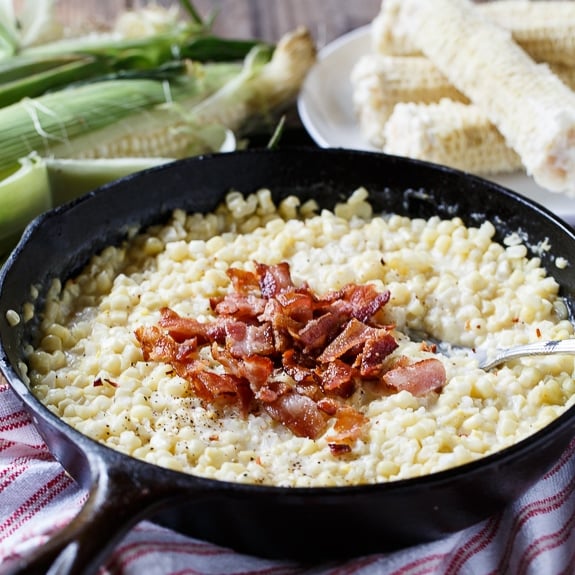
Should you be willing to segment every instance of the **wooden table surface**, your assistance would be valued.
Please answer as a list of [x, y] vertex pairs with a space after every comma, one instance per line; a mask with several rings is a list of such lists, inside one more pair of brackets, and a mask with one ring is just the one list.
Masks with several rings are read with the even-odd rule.
[[[193, 0], [193, 4], [200, 13], [205, 16], [215, 11], [218, 15], [215, 22], [214, 31], [227, 37], [248, 38], [257, 38], [267, 41], [276, 41], [285, 33], [301, 25], [308, 27], [315, 39], [319, 48], [346, 32], [370, 22], [380, 9], [381, 0]], [[146, 1], [138, 0], [59, 0], [58, 9], [64, 21], [73, 25], [92, 23], [100, 24], [112, 21], [122, 9], [145, 5]], [[177, 0], [163, 0], [155, 3], [167, 6], [177, 3]]]

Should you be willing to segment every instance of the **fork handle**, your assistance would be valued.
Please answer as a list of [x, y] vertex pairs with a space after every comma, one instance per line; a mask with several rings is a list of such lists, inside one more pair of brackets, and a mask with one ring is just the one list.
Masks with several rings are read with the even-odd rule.
[[530, 356], [560, 354], [575, 354], [575, 339], [566, 339], [562, 340], [550, 340], [515, 346], [502, 351], [491, 360], [487, 360], [480, 365], [481, 368], [487, 371], [509, 360]]

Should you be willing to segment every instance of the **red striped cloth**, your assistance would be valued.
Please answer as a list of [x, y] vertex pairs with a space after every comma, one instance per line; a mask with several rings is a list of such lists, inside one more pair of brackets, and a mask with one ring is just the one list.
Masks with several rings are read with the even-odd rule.
[[[284, 575], [502, 575], [566, 575], [575, 573], [575, 441], [539, 483], [507, 510], [477, 525], [439, 541], [387, 554], [374, 555], [334, 564], [310, 568], [291, 563], [245, 556], [209, 543], [193, 539], [145, 521], [137, 525], [119, 546], [102, 572], [117, 575]], [[85, 499], [85, 493], [75, 485], [52, 458], [14, 394], [5, 384], [0, 384], [0, 568], [18, 556], [41, 544], [75, 515]]]

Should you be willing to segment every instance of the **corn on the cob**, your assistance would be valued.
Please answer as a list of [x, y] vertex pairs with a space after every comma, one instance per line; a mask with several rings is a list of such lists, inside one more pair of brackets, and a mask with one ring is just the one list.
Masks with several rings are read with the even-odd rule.
[[[477, 4], [478, 13], [510, 31], [515, 41], [538, 62], [552, 62], [575, 65], [575, 2], [560, 0], [499, 0]], [[419, 48], [411, 36], [417, 26], [407, 21], [399, 22], [398, 14], [401, 9], [402, 0], [383, 0], [381, 10], [372, 22], [372, 46], [376, 52], [399, 55], [413, 55], [420, 54]]]
[[485, 175], [516, 171], [522, 167], [520, 158], [512, 149], [507, 146], [503, 137], [483, 113], [476, 106], [445, 99], [432, 104], [398, 103], [385, 126], [383, 151], [389, 154], [409, 157], [445, 165], [473, 173]]
[[284, 35], [277, 44], [271, 60], [263, 67], [257, 62], [258, 52], [252, 50], [252, 59], [248, 54], [244, 71], [229, 82], [220, 90], [204, 100], [193, 109], [193, 122], [201, 124], [217, 122], [240, 134], [264, 122], [269, 122], [269, 115], [275, 110], [286, 108], [295, 99], [306, 76], [316, 59], [316, 47], [310, 32], [304, 27], [299, 27], [293, 31]]
[[470, 0], [402, 0], [399, 18], [410, 23], [414, 31], [412, 37], [424, 54], [445, 74], [452, 84], [468, 97], [497, 127], [508, 143], [519, 155], [527, 171], [539, 185], [553, 191], [563, 191], [575, 194], [575, 94], [545, 65], [538, 65], [513, 41], [509, 32], [482, 17]]
[[56, 157], [79, 158], [134, 157], [147, 157], [162, 156], [176, 158], [219, 149], [229, 129], [241, 136], [246, 129], [246, 121], [251, 129], [258, 120], [270, 120], [266, 116], [276, 112], [279, 107], [287, 106], [297, 94], [305, 76], [315, 60], [315, 45], [309, 31], [303, 28], [287, 34], [281, 38], [273, 52], [268, 46], [262, 46], [253, 50], [248, 56], [242, 70], [210, 95], [191, 105], [184, 106], [180, 102], [160, 106], [130, 115], [114, 124], [77, 136], [72, 142], [51, 147], [51, 153]]
[[[129, 141], [131, 133], [153, 133], [160, 125], [159, 120], [181, 118], [182, 114], [179, 110], [191, 107], [222, 87], [241, 72], [242, 64], [228, 64], [198, 65], [193, 67], [190, 76], [170, 83], [151, 80], [121, 80], [100, 82], [24, 100], [0, 109], [0, 124], [2, 128], [2, 153], [0, 157], [0, 178], [13, 169], [19, 159], [34, 151], [44, 156], [73, 157], [89, 156], [92, 148], [98, 144], [104, 146], [125, 136]], [[172, 157], [168, 150], [154, 150], [149, 146], [142, 145], [138, 155], [155, 155]], [[130, 156], [130, 149], [118, 145], [117, 155]], [[96, 134], [106, 135], [107, 140], [96, 140]]]
[[443, 98], [449, 98], [453, 100], [468, 102], [468, 99], [449, 83], [444, 75], [426, 57], [412, 57], [390, 56], [374, 53], [370, 53], [361, 57], [352, 70], [351, 77], [353, 107], [363, 136], [374, 146], [381, 147], [384, 141], [383, 132], [385, 124], [398, 102], [416, 102], [427, 103], [436, 102]]

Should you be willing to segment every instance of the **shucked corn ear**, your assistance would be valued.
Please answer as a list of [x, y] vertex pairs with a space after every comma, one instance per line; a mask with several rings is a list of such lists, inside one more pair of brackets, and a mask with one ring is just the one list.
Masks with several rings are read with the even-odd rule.
[[420, 49], [446, 76], [450, 82], [470, 99], [495, 125], [503, 135], [507, 143], [518, 153], [527, 172], [540, 185], [552, 191], [563, 191], [575, 195], [575, 94], [545, 65], [535, 63], [513, 40], [509, 32], [482, 17], [473, 3], [468, 0], [400, 0], [399, 20], [404, 27], [408, 23], [413, 29], [412, 37]]
[[[452, 85], [443, 73], [439, 71], [431, 61], [423, 56], [393, 56], [372, 52], [362, 56], [352, 70], [351, 76], [352, 96], [354, 110], [362, 135], [369, 143], [378, 148], [382, 148], [385, 143], [384, 133], [385, 125], [398, 103], [412, 102], [419, 104], [436, 103], [443, 99], [469, 103], [469, 99]], [[550, 63], [550, 67], [570, 89], [575, 89], [575, 67]], [[467, 131], [471, 130], [473, 118], [482, 117], [477, 130], [482, 131], [485, 117], [472, 112], [466, 114], [465, 123], [450, 122], [450, 131], [455, 131], [459, 125]], [[416, 109], [418, 115], [424, 114], [425, 107], [420, 106]], [[468, 138], [470, 134], [461, 134], [461, 140]], [[433, 122], [438, 120], [437, 114], [433, 114]], [[492, 170], [499, 171], [495, 166]]]
[[477, 174], [494, 174], [519, 170], [522, 166], [519, 156], [508, 146], [500, 133], [484, 114], [476, 106], [444, 99], [437, 103], [424, 104], [412, 103], [400, 103], [396, 105], [384, 128], [384, 140], [383, 151], [389, 154], [409, 157], [434, 162]]
[[[575, 66], [575, 2], [560, 0], [499, 0], [476, 5], [479, 16], [486, 18], [510, 31], [515, 41], [534, 59], [539, 62], [552, 62]], [[401, 0], [395, 1], [382, 0], [382, 6], [371, 27], [373, 51], [396, 55], [411, 55], [422, 54], [412, 35], [417, 29], [413, 23], [399, 19]]]

